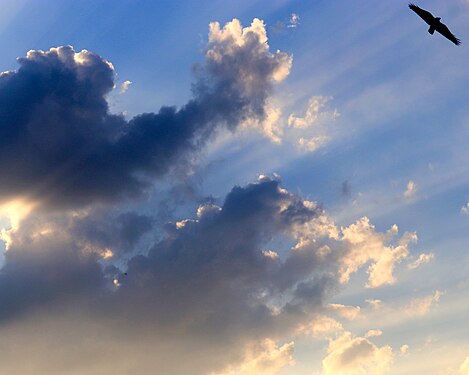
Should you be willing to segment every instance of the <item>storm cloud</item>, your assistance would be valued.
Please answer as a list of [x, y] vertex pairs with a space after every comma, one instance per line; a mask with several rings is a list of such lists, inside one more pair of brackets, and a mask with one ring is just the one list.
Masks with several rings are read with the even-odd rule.
[[263, 22], [255, 19], [250, 27], [242, 28], [238, 20], [234, 20], [221, 29], [218, 23], [211, 23], [204, 63], [195, 68], [197, 79], [192, 88], [194, 98], [180, 108], [162, 107], [158, 112], [140, 114], [128, 121], [123, 116], [110, 113], [106, 97], [115, 86], [115, 72], [112, 64], [96, 54], [85, 50], [77, 52], [70, 46], [52, 48], [48, 51], [32, 50], [23, 58], [17, 59], [20, 66], [16, 71], [3, 72], [0, 77], [0, 194], [4, 199], [21, 194], [57, 206], [76, 206], [98, 201], [111, 201], [126, 196], [138, 196], [150, 186], [154, 178], [191, 163], [199, 150], [215, 135], [218, 128], [223, 127], [233, 130], [246, 121], [262, 122], [267, 115], [266, 106], [274, 83], [282, 80], [288, 75], [292, 57], [282, 52], [270, 53]]

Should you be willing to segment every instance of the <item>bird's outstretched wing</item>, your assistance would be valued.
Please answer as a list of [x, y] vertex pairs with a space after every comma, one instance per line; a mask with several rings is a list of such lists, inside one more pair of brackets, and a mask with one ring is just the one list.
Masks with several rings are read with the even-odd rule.
[[423, 19], [426, 23], [430, 25], [434, 20], [434, 16], [429, 12], [420, 8], [412, 3], [410, 3], [408, 7], [412, 10]]
[[451, 41], [456, 45], [460, 45], [461, 43], [460, 39], [458, 39], [455, 35], [451, 33], [447, 26], [441, 23], [434, 29], [438, 32]]

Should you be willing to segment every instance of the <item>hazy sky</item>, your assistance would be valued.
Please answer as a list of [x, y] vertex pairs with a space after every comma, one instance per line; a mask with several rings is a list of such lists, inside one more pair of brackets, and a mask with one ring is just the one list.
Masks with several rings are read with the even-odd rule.
[[469, 69], [469, 1], [423, 1], [417, 4], [440, 18], [463, 43], [457, 47], [437, 33], [430, 35], [426, 24], [401, 1], [340, 0], [200, 1], [67, 1], [0, 0], [0, 219], [2, 246], [0, 281], [0, 373], [8, 374], [341, 375], [384, 374], [469, 375], [469, 146]]

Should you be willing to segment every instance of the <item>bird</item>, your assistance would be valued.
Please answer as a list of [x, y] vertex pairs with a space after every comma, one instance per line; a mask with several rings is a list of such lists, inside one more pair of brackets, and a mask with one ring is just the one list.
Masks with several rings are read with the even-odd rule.
[[412, 3], [409, 3], [409, 8], [422, 18], [430, 27], [428, 30], [429, 33], [433, 35], [434, 31], [436, 31], [448, 39], [456, 45], [460, 45], [461, 41], [455, 35], [451, 33], [447, 26], [440, 21], [442, 19], [439, 17], [435, 17], [429, 12], [417, 6]]

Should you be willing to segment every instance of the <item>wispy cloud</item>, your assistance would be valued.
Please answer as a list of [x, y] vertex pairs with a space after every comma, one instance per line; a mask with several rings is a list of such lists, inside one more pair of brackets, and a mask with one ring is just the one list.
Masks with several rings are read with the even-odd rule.
[[406, 189], [404, 193], [404, 198], [408, 199], [409, 200], [414, 197], [417, 191], [417, 184], [412, 180], [410, 180], [408, 181]]
[[417, 259], [408, 265], [408, 268], [411, 269], [415, 269], [421, 266], [422, 265], [427, 263], [434, 259], [435, 255], [432, 253], [427, 253], [429, 254], [423, 253], [419, 255]]

